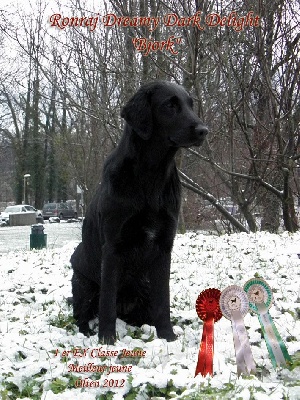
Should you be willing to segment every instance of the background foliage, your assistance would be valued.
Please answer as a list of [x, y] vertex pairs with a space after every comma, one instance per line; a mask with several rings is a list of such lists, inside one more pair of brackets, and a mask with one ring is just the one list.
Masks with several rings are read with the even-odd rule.
[[[177, 157], [184, 189], [183, 204], [179, 229], [193, 228], [255, 231], [261, 229], [276, 232], [282, 219], [285, 230], [294, 231], [298, 229], [297, 211], [299, 192], [299, 127], [300, 113], [299, 90], [299, 45], [300, 35], [299, 0], [249, 1], [175, 0], [166, 2], [159, 0], [112, 0], [99, 3], [86, 0], [71, 0], [51, 2], [49, 7], [47, 0], [33, 0], [19, 6], [8, 0], [0, 6], [0, 168], [0, 202], [22, 202], [24, 174], [29, 173], [27, 200], [40, 209], [46, 201], [57, 201], [77, 198], [76, 185], [84, 189], [84, 204], [88, 203], [101, 178], [103, 162], [107, 155], [116, 145], [122, 132], [121, 107], [142, 83], [155, 79], [167, 79], [183, 84], [194, 97], [195, 109], [201, 119], [209, 126], [210, 132], [207, 142], [202, 148], [182, 151]], [[228, 17], [234, 9], [239, 19], [251, 11], [260, 17], [260, 26], [237, 30], [232, 26], [207, 27], [203, 30], [190, 26], [166, 27], [161, 23], [153, 33], [145, 27], [105, 27], [99, 22], [95, 30], [84, 27], [67, 27], [63, 29], [50, 26], [49, 17], [56, 12], [65, 16], [102, 16], [110, 12], [120, 16], [157, 16], [161, 18], [170, 13], [175, 13], [180, 17], [192, 16], [199, 10], [203, 19], [212, 12]], [[155, 41], [167, 40], [171, 35], [182, 38], [182, 44], [176, 45], [177, 55], [167, 51], [156, 51], [144, 56], [133, 48], [132, 38], [146, 38]]]

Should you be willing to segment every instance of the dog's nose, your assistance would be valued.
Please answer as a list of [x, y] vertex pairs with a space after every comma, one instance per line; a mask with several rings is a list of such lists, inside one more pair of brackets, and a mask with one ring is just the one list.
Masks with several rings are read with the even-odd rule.
[[195, 132], [197, 135], [205, 137], [208, 133], [208, 128], [206, 126], [202, 125], [201, 126], [200, 124], [195, 127]]

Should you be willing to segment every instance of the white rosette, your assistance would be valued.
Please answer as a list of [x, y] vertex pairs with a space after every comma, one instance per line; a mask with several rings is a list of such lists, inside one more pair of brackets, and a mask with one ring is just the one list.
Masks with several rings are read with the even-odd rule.
[[251, 373], [255, 373], [256, 368], [251, 349], [247, 333], [243, 319], [249, 309], [249, 302], [248, 297], [243, 288], [235, 285], [232, 285], [223, 290], [220, 297], [219, 303], [222, 313], [227, 319], [231, 320], [237, 364], [237, 373], [239, 377], [243, 373], [247, 375]]

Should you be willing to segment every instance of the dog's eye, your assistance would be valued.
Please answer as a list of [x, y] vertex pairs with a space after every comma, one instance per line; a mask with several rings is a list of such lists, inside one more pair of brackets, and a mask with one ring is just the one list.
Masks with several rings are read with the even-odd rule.
[[165, 106], [166, 107], [172, 109], [176, 107], [176, 104], [170, 101], [166, 103]]
[[170, 110], [177, 110], [178, 108], [178, 101], [177, 97], [173, 97], [171, 98], [167, 101], [164, 104], [165, 107]]

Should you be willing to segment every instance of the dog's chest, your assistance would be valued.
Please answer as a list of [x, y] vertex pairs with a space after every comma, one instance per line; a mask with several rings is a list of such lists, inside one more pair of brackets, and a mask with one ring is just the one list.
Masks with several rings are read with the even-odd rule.
[[164, 247], [167, 246], [169, 247], [173, 241], [174, 236], [176, 231], [177, 220], [175, 215], [172, 215], [165, 211], [166, 210], [158, 212], [149, 212], [144, 220], [144, 222], [141, 227], [142, 233], [141, 237], [144, 237], [144, 243], [145, 247], [151, 249], [152, 246]]
[[151, 242], [156, 239], [159, 233], [159, 230], [151, 227], [145, 227], [144, 230], [146, 235], [147, 241]]
[[129, 218], [123, 226], [121, 232], [120, 242], [122, 245], [122, 250], [129, 251], [133, 250], [146, 255], [158, 248], [164, 248], [169, 250], [172, 246], [173, 240], [176, 230], [177, 221], [176, 216], [169, 213], [165, 210], [161, 210], [158, 212], [147, 208], [142, 210]]

